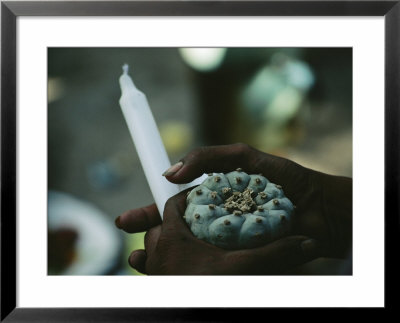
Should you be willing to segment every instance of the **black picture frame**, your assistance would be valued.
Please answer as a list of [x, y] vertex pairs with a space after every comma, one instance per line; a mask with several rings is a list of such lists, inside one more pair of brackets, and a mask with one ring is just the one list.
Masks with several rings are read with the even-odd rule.
[[[28, 1], [2, 1], [1, 6], [1, 322], [93, 322], [164, 321], [235, 321], [238, 308], [234, 309], [217, 308], [211, 309], [175, 308], [16, 308], [17, 293], [16, 288], [16, 212], [17, 208], [16, 185], [16, 164], [17, 160], [16, 133], [16, 69], [17, 39], [16, 21], [19, 16], [382, 16], [385, 20], [385, 180], [385, 309], [395, 308], [388, 289], [398, 286], [394, 267], [389, 265], [393, 255], [397, 255], [396, 249], [399, 226], [399, 139], [400, 81], [400, 0], [392, 1], [379, 1], [120, 1], [92, 1], [86, 2]], [[247, 309], [244, 311], [253, 311], [255, 315], [264, 315], [261, 309]]]

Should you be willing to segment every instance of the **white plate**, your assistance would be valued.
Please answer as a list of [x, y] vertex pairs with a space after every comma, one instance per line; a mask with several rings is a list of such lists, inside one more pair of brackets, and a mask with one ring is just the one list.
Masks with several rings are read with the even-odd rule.
[[83, 201], [65, 193], [54, 191], [49, 191], [48, 200], [48, 230], [54, 230], [68, 228], [75, 230], [78, 235], [76, 246], [77, 255], [73, 263], [60, 273], [62, 275], [102, 275], [107, 273], [118, 263], [122, 245], [122, 239], [111, 218], [91, 203]]

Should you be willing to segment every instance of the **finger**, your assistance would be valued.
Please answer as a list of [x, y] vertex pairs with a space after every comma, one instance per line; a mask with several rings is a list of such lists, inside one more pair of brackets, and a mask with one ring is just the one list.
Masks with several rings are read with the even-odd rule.
[[261, 173], [271, 181], [287, 183], [292, 183], [294, 175], [295, 179], [304, 174], [305, 168], [287, 159], [259, 151], [246, 144], [239, 143], [239, 144], [204, 147], [201, 147], [194, 150], [181, 159], [182, 165], [177, 168], [173, 166], [173, 173], [167, 171], [168, 176], [165, 177], [170, 181], [176, 183], [187, 183], [197, 178], [205, 173], [220, 172], [227, 173], [241, 167], [246, 172], [255, 174]]
[[235, 267], [237, 271], [245, 272], [255, 274], [283, 274], [288, 270], [313, 260], [323, 255], [323, 251], [321, 246], [316, 240], [301, 236], [290, 236], [271, 243], [263, 247], [246, 250], [241, 250], [228, 254], [229, 260]]
[[168, 199], [165, 206], [163, 216], [164, 220], [163, 225], [163, 230], [170, 230], [173, 232], [179, 231], [180, 232], [184, 232], [189, 230], [184, 221], [183, 217], [186, 207], [186, 194], [188, 190], [182, 192]]
[[130, 233], [144, 232], [158, 225], [162, 221], [160, 216], [156, 205], [154, 204], [142, 208], [130, 210], [123, 213], [123, 214], [116, 218], [115, 224], [118, 228]]
[[216, 172], [228, 172], [238, 168], [242, 168], [250, 171], [254, 166], [254, 160], [256, 150], [245, 144], [235, 144], [233, 145], [228, 145], [204, 147], [198, 148], [192, 151], [181, 160], [182, 166], [178, 168], [172, 166], [172, 170], [176, 172], [167, 171], [168, 176], [166, 176], [169, 181], [176, 183], [185, 183], [189, 182], [205, 173]]
[[139, 272], [143, 274], [146, 274], [145, 266], [147, 257], [145, 250], [139, 249], [141, 250], [136, 250], [131, 253], [128, 259], [128, 262], [131, 267]]
[[155, 249], [157, 245], [159, 238], [161, 234], [161, 226], [159, 225], [155, 227], [146, 232], [144, 239], [144, 244], [147, 255], [151, 256]]
[[287, 196], [297, 199], [298, 194], [305, 191], [306, 186], [310, 183], [311, 174], [310, 170], [290, 160], [259, 151], [245, 144], [235, 144], [233, 145], [215, 146], [198, 148], [192, 151], [181, 160], [182, 165], [172, 174], [168, 171], [166, 178], [173, 183], [186, 183], [191, 181], [206, 173], [220, 172], [225, 173], [230, 172], [238, 168], [242, 168], [246, 172], [250, 174], [261, 174], [273, 183], [281, 185], [284, 189]]

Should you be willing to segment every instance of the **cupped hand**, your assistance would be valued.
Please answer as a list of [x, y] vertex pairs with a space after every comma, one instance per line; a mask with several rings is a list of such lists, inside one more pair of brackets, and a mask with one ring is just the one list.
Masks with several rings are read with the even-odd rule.
[[180, 162], [181, 167], [172, 166], [173, 173], [166, 171], [166, 178], [173, 183], [186, 183], [200, 176], [204, 173], [219, 172], [227, 173], [241, 167], [247, 174], [256, 174], [260, 173], [273, 183], [281, 185], [285, 194], [293, 203], [296, 207], [292, 224], [293, 234], [306, 235], [319, 241], [324, 247], [326, 256], [343, 258], [348, 256], [352, 239], [352, 182], [351, 178], [330, 175], [306, 168], [290, 160], [259, 151], [248, 145], [240, 143], [231, 145], [203, 147], [194, 150], [185, 156]]
[[321, 250], [315, 240], [310, 239], [304, 236], [293, 236], [278, 240], [263, 247], [243, 250], [230, 251], [219, 248], [196, 238], [191, 232], [182, 217], [186, 206], [186, 192], [184, 191], [168, 200], [164, 210], [164, 219], [162, 223], [157, 209], [155, 205], [129, 211], [120, 216], [118, 226], [128, 232], [147, 231], [144, 241], [145, 250], [134, 250], [129, 257], [129, 262], [132, 267], [142, 273], [150, 275], [231, 275], [282, 274], [287, 270], [311, 260], [320, 255]]
[[223, 274], [280, 273], [297, 265], [313, 259], [317, 256], [346, 257], [351, 244], [351, 227], [352, 181], [348, 178], [328, 175], [306, 168], [287, 159], [261, 152], [245, 144], [236, 144], [223, 146], [204, 147], [193, 150], [178, 163], [165, 172], [166, 179], [174, 183], [187, 183], [205, 173], [220, 172], [226, 173], [240, 167], [249, 174], [260, 173], [274, 183], [282, 186], [286, 196], [293, 202], [296, 207], [292, 225], [292, 236], [271, 243], [261, 248], [235, 251], [226, 251], [195, 238], [186, 225], [182, 218], [185, 208], [185, 199], [182, 193], [170, 199], [165, 207], [163, 224], [155, 205], [126, 212], [117, 219], [117, 226], [129, 233], [147, 231], [145, 238], [145, 250], [134, 251], [129, 260], [131, 265], [139, 271], [150, 274]]

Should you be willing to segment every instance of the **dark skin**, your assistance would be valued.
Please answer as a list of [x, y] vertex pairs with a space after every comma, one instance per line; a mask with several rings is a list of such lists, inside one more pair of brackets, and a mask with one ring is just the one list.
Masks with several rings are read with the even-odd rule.
[[329, 175], [306, 168], [289, 160], [259, 151], [245, 144], [235, 144], [223, 146], [204, 147], [193, 150], [180, 161], [184, 164], [179, 168], [167, 173], [166, 177], [169, 181], [179, 184], [189, 182], [205, 173], [216, 172], [226, 173], [240, 167], [249, 174], [262, 174], [272, 182], [282, 186], [286, 196], [292, 201], [296, 208], [293, 218], [292, 235], [270, 243], [262, 247], [244, 250], [224, 250], [198, 239], [193, 235], [182, 217], [186, 207], [186, 192], [181, 192], [167, 201], [164, 211], [162, 221], [155, 204], [126, 212], [116, 219], [116, 226], [129, 233], [145, 232], [145, 250], [134, 250], [128, 259], [132, 267], [142, 273], [150, 275], [249, 275], [284, 274], [286, 271], [320, 257], [346, 258], [351, 250], [352, 234], [352, 179], [344, 177]]

